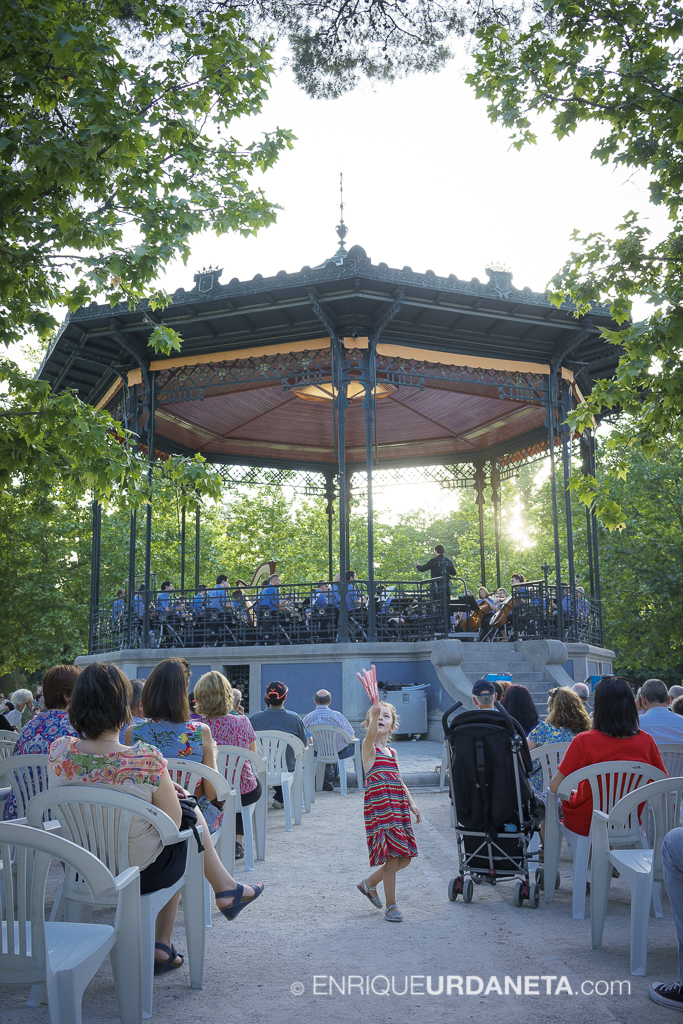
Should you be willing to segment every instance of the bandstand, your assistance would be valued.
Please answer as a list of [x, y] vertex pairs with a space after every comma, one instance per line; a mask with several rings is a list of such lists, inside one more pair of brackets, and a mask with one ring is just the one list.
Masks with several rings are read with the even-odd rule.
[[[315, 607], [315, 580], [288, 585], [266, 602], [262, 580], [256, 579], [238, 595], [231, 588], [222, 604], [203, 594], [199, 560], [200, 510], [191, 524], [182, 519], [180, 587], [161, 600], [151, 559], [151, 507], [143, 521], [132, 515], [127, 593], [117, 613], [112, 612], [113, 594], [100, 595], [101, 509], [94, 505], [89, 654], [78, 660], [114, 659], [130, 674], [145, 677], [163, 650], [188, 658], [195, 674], [211, 667], [247, 678], [251, 711], [258, 709], [267, 682], [280, 677], [290, 685], [289, 708], [308, 711], [313, 690], [324, 684], [352, 723], [363, 717], [366, 702], [354, 675], [359, 667], [375, 661], [380, 678], [429, 684], [430, 723], [482, 670], [508, 667], [523, 682], [524, 665], [540, 693], [550, 679], [561, 682], [610, 670], [613, 654], [602, 647], [600, 578], [595, 518], [573, 524], [569, 491], [572, 445], [580, 445], [583, 472], [595, 474], [594, 433], [571, 438], [565, 418], [600, 378], [613, 374], [620, 353], [599, 335], [612, 321], [603, 307], [577, 320], [568, 304], [556, 309], [545, 295], [513, 287], [510, 271], [491, 267], [485, 283], [373, 264], [359, 245], [345, 251], [343, 223], [340, 249], [328, 262], [293, 273], [222, 283], [220, 268], [195, 274], [193, 290], [178, 289], [164, 311], [93, 304], [71, 315], [50, 347], [39, 373], [56, 391], [71, 387], [87, 404], [107, 409], [133, 432], [153, 471], [166, 455], [200, 453], [219, 468], [227, 484], [296, 479], [310, 492], [326, 495], [329, 581], [339, 568], [338, 596], [325, 608]], [[500, 587], [500, 483], [524, 463], [550, 456], [555, 564], [515, 594], [510, 623], [516, 643], [477, 644], [473, 636], [452, 633], [453, 612], [469, 604], [468, 590], [480, 580], [437, 580], [375, 580], [373, 528], [373, 475], [413, 473], [454, 488], [473, 487], [478, 503], [482, 582], [486, 581], [483, 507], [490, 499], [495, 520], [496, 582]], [[367, 562], [355, 582], [347, 583], [349, 501], [354, 482], [363, 482], [367, 503]], [[147, 339], [160, 321], [183, 336], [182, 352], [170, 358], [153, 358]], [[575, 585], [573, 537], [585, 528], [590, 576], [585, 596]], [[144, 565], [136, 564], [136, 532], [145, 534]], [[194, 544], [194, 580], [186, 579], [186, 559]], [[565, 518], [566, 550], [560, 547], [560, 517]]]

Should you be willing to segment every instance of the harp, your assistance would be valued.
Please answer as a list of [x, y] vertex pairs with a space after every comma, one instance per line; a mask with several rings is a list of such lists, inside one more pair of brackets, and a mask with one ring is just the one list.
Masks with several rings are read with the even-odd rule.
[[272, 575], [275, 573], [276, 565], [276, 561], [267, 561], [261, 563], [256, 569], [248, 586], [253, 587], [261, 585]]

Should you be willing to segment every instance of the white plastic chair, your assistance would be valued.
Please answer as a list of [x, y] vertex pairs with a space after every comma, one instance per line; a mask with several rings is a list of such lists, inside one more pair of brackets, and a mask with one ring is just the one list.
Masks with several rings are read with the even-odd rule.
[[[545, 744], [530, 751], [531, 759], [539, 762], [542, 774], [541, 788], [543, 793], [547, 793], [550, 782], [556, 773], [563, 758], [570, 744], [568, 741], [559, 743]], [[545, 870], [537, 855], [540, 850], [540, 833], [536, 832], [529, 843], [529, 851], [532, 855], [532, 862], [536, 868], [536, 880], [543, 888], [545, 876]], [[559, 888], [559, 870], [555, 876], [555, 889]]]
[[14, 749], [19, 738], [19, 734], [5, 730], [0, 730], [0, 760], [12, 756]]
[[[590, 906], [591, 918], [591, 943], [593, 949], [601, 949], [613, 866], [630, 886], [631, 897], [630, 973], [644, 977], [647, 966], [647, 945], [649, 916], [657, 882], [664, 882], [661, 850], [663, 840], [668, 831], [678, 826], [683, 798], [683, 777], [658, 781], [642, 787], [618, 801], [608, 816], [600, 811], [594, 811]], [[646, 799], [655, 825], [653, 849], [627, 850], [610, 850], [610, 828], [623, 828], [630, 818], [637, 818], [637, 807]], [[655, 917], [662, 917], [661, 908], [658, 913], [655, 906]]]
[[48, 759], [48, 754], [27, 754], [3, 758], [0, 762], [0, 787], [8, 786], [13, 792], [16, 803], [17, 819], [25, 818], [27, 804], [33, 797], [47, 789], [49, 784]]
[[683, 743], [663, 743], [657, 745], [669, 778], [675, 778], [683, 777]]
[[[212, 768], [186, 758], [167, 758], [167, 768], [171, 779], [187, 791], [193, 794], [198, 783], [202, 780], [210, 782], [216, 790], [217, 800], [224, 802], [223, 817], [219, 826], [209, 837], [220, 858], [230, 873], [235, 874], [225, 863], [225, 859], [234, 866], [235, 844], [235, 810], [236, 798], [225, 777]], [[205, 878], [205, 927], [211, 927], [212, 891]]]
[[[82, 1024], [81, 1004], [83, 992], [109, 952], [114, 976], [121, 1024], [138, 1024], [142, 1019], [142, 987], [139, 873], [138, 867], [127, 867], [115, 877], [99, 859], [79, 846], [52, 834], [14, 822], [0, 824], [0, 858], [5, 866], [6, 889], [2, 907], [2, 925], [0, 949], [0, 983], [31, 985], [40, 992], [45, 983], [51, 1024]], [[45, 889], [48, 873], [53, 857], [62, 862], [82, 879], [95, 902], [117, 907], [113, 925], [65, 922], [44, 922]], [[17, 862], [16, 886], [9, 868], [10, 856]]]
[[[598, 763], [579, 770], [566, 777], [558, 789], [557, 797], [566, 801], [582, 781], [588, 781], [592, 789], [593, 808], [609, 814], [616, 803], [630, 792], [651, 782], [667, 778], [664, 772], [648, 764], [634, 761], [613, 761]], [[546, 878], [554, 878], [558, 869], [562, 835], [566, 838], [574, 853], [573, 874], [572, 915], [577, 920], [585, 917], [585, 895], [592, 829], [588, 836], [577, 835], [560, 822], [557, 803], [552, 793], [548, 789], [544, 852], [544, 870]], [[609, 845], [644, 847], [644, 841], [636, 814], [623, 828], [609, 827]], [[544, 891], [545, 903], [554, 899], [554, 886], [546, 885]], [[657, 893], [655, 903], [660, 901]]]
[[[267, 786], [282, 786], [285, 815], [285, 831], [291, 831], [293, 816], [297, 825], [301, 824], [303, 797], [303, 772], [304, 744], [299, 738], [288, 733], [274, 730], [256, 732], [257, 742], [261, 755], [266, 764], [267, 772]], [[288, 746], [292, 747], [296, 760], [294, 773], [288, 770], [286, 752]]]
[[[28, 824], [39, 829], [47, 807], [60, 824], [63, 836], [88, 850], [103, 861], [112, 872], [117, 874], [129, 868], [128, 837], [133, 818], [142, 818], [155, 828], [165, 846], [188, 840], [186, 870], [175, 885], [141, 897], [143, 1017], [149, 1018], [152, 1014], [155, 921], [158, 913], [178, 890], [182, 890], [183, 912], [192, 988], [203, 989], [205, 929], [203, 857], [190, 830], [180, 831], [169, 816], [159, 809], [113, 785], [70, 785], [51, 789], [34, 797], [26, 808]], [[87, 887], [68, 869], [62, 887], [60, 901], [67, 919], [88, 919], [94, 905], [113, 905], [110, 901], [92, 898]]]
[[[359, 753], [361, 741], [355, 737], [350, 738], [346, 732], [340, 728], [323, 725], [312, 725], [307, 728], [313, 739], [316, 750], [315, 765], [315, 787], [319, 790], [323, 781], [326, 764], [338, 764], [340, 775], [340, 786], [342, 795], [347, 795], [347, 771], [349, 764], [353, 762], [357, 775], [359, 789], [362, 789], [362, 773], [358, 774], [357, 754]], [[340, 760], [338, 756], [338, 740], [344, 741], [344, 746], [354, 744], [354, 751], [352, 758]]]
[[[233, 787], [235, 795], [235, 812], [241, 811], [244, 830], [245, 867], [248, 872], [254, 870], [254, 846], [256, 845], [257, 860], [265, 861], [265, 852], [267, 821], [267, 794], [268, 788], [266, 763], [261, 756], [245, 748], [228, 745], [218, 745], [217, 750], [217, 769], [227, 780], [229, 785]], [[262, 795], [256, 803], [243, 807], [241, 801], [240, 780], [244, 763], [251, 763], [253, 771], [261, 783]], [[254, 830], [256, 834], [256, 843], [254, 843]]]
[[315, 800], [315, 760], [313, 747], [309, 742], [304, 746], [303, 765], [303, 781], [304, 803], [306, 812], [310, 813], [312, 804]]

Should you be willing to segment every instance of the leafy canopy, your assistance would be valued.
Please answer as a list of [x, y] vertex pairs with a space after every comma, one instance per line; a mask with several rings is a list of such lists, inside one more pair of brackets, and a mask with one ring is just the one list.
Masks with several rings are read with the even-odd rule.
[[[205, 13], [201, 22], [183, 6], [166, 0], [9, 0], [4, 4], [0, 59], [0, 340], [6, 346], [31, 334], [47, 342], [57, 325], [53, 309], [66, 306], [71, 311], [97, 297], [134, 304], [151, 292], [153, 309], [167, 301], [152, 285], [168, 260], [188, 257], [191, 236], [201, 231], [252, 233], [273, 221], [276, 210], [249, 180], [255, 171], [268, 169], [292, 140], [291, 133], [279, 129], [245, 148], [229, 134], [232, 119], [258, 112], [266, 96], [271, 70], [269, 48], [250, 39], [241, 16], [227, 8]], [[133, 503], [144, 501], [148, 493], [146, 468], [117, 424], [105, 413], [93, 411], [69, 393], [52, 394], [47, 384], [29, 379], [12, 361], [0, 360], [0, 484], [22, 477], [41, 490], [66, 482], [78, 495], [90, 488], [105, 502], [120, 487]], [[219, 480], [200, 459], [173, 459], [164, 464], [164, 476], [210, 495], [218, 494]], [[181, 338], [158, 317], [150, 345], [163, 354], [179, 347]]]
[[[612, 433], [607, 446], [617, 457], [601, 481], [590, 480], [581, 484], [582, 499], [594, 502], [608, 527], [623, 526], [623, 513], [610, 491], [628, 467], [627, 451], [635, 446], [647, 455], [662, 436], [681, 435], [683, 408], [683, 279], [683, 230], [681, 219], [683, 172], [683, 53], [679, 44], [683, 30], [683, 9], [673, 0], [558, 2], [545, 3], [547, 17], [515, 35], [499, 24], [481, 30], [475, 70], [467, 77], [479, 96], [487, 98], [490, 118], [508, 127], [516, 148], [536, 141], [532, 123], [539, 114], [551, 113], [554, 134], [560, 139], [576, 131], [581, 122], [600, 122], [605, 132], [591, 154], [602, 163], [648, 173], [651, 203], [666, 207], [671, 226], [665, 239], [656, 243], [633, 211], [626, 214], [613, 239], [599, 233], [573, 237], [580, 246], [553, 279], [553, 298], [559, 305], [567, 296], [577, 304], [577, 315], [588, 312], [593, 303], [608, 303], [620, 330], [602, 334], [623, 351], [615, 379], [599, 381], [587, 401], [572, 415], [571, 424], [580, 429], [592, 425], [592, 417], [606, 408], [630, 414]], [[655, 310], [642, 322], [631, 323], [633, 300], [643, 296]]]

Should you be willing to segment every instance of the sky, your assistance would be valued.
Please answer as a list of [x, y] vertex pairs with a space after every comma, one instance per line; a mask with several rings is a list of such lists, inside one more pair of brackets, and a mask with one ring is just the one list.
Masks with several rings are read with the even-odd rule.
[[[549, 120], [538, 124], [538, 144], [518, 152], [511, 148], [506, 132], [489, 122], [485, 105], [463, 81], [463, 58], [438, 74], [412, 76], [395, 84], [365, 85], [337, 100], [309, 100], [284, 70], [273, 82], [270, 98], [259, 117], [236, 122], [233, 134], [244, 143], [277, 126], [292, 129], [298, 141], [260, 181], [269, 199], [282, 207], [276, 224], [247, 239], [231, 235], [197, 237], [187, 268], [179, 261], [169, 266], [162, 284], [169, 291], [193, 287], [193, 274], [209, 263], [223, 267], [222, 281], [272, 275], [283, 269], [291, 273], [319, 263], [336, 252], [339, 214], [339, 174], [343, 171], [347, 247], [359, 243], [373, 262], [471, 279], [486, 280], [485, 268], [492, 262], [506, 265], [513, 273], [513, 286], [541, 291], [571, 253], [571, 230], [611, 232], [628, 209], [648, 209], [647, 177], [599, 165], [589, 154], [600, 135], [599, 128], [583, 126], [575, 136], [559, 142], [552, 137]], [[665, 219], [651, 209], [653, 229], [660, 231]]]
[[[338, 244], [335, 228], [339, 220], [339, 173], [343, 172], [347, 248], [359, 243], [373, 262], [485, 281], [487, 264], [505, 264], [513, 273], [513, 286], [541, 292], [572, 251], [571, 232], [612, 231], [629, 208], [648, 213], [653, 231], [662, 232], [665, 218], [648, 206], [647, 178], [591, 161], [590, 152], [600, 136], [599, 126], [581, 127], [575, 136], [559, 141], [552, 136], [549, 118], [537, 124], [538, 143], [519, 152], [512, 149], [506, 132], [489, 121], [485, 105], [464, 82], [463, 57], [438, 74], [413, 76], [393, 84], [363, 85], [338, 100], [309, 100], [285, 71], [277, 76], [261, 115], [236, 124], [232, 134], [245, 143], [278, 126], [292, 130], [297, 137], [293, 150], [282, 155], [274, 168], [261, 177], [267, 197], [282, 207], [276, 223], [250, 239], [232, 235], [197, 237], [189, 264], [172, 263], [160, 283], [170, 293], [180, 286], [191, 289], [195, 272], [211, 263], [223, 268], [222, 282], [314, 266], [334, 254]], [[420, 487], [387, 488], [377, 503], [395, 514], [423, 507], [438, 515], [454, 498], [434, 485]], [[516, 516], [515, 535], [524, 539], [523, 521]]]

